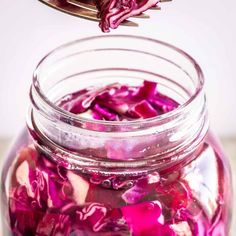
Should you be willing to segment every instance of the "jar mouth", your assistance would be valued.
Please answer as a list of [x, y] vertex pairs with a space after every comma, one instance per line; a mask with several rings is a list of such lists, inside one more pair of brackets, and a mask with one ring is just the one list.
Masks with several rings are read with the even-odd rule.
[[[44, 104], [48, 108], [57, 116], [55, 117], [60, 117], [64, 120], [68, 120], [72, 121], [76, 123], [83, 123], [88, 122], [91, 124], [98, 124], [103, 125], [107, 127], [112, 126], [126, 126], [126, 127], [138, 125], [140, 126], [144, 125], [148, 123], [162, 124], [169, 120], [171, 117], [175, 117], [186, 110], [189, 106], [198, 96], [202, 92], [204, 84], [204, 78], [203, 73], [200, 67], [196, 61], [188, 54], [182, 50], [172, 45], [162, 41], [145, 37], [140, 36], [122, 35], [107, 35], [105, 36], [94, 36], [76, 40], [58, 47], [47, 54], [39, 63], [33, 75], [33, 84], [32, 86], [40, 99]], [[150, 118], [122, 121], [118, 121], [96, 120], [91, 118], [83, 117], [77, 115], [67, 111], [61, 108], [49, 99], [40, 86], [39, 75], [43, 66], [47, 61], [51, 57], [55, 54], [68, 47], [85, 42], [96, 40], [115, 39], [113, 38], [134, 39], [138, 39], [157, 44], [168, 48], [176, 52], [186, 59], [191, 63], [194, 68], [198, 78], [196, 88], [194, 93], [182, 104], [173, 110], [163, 114]], [[178, 67], [180, 67], [174, 61], [169, 61]], [[148, 54], [144, 51], [140, 50], [139, 52], [146, 54]], [[85, 52], [91, 52], [94, 50], [92, 49]], [[152, 54], [152, 56], [158, 57], [158, 55]], [[79, 54], [84, 52], [84, 51], [76, 53]], [[117, 47], [116, 49], [121, 49]]]

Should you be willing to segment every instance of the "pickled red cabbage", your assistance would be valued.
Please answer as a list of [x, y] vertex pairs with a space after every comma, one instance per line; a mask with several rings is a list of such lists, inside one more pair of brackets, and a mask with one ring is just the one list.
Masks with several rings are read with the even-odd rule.
[[[217, 207], [212, 219], [207, 215], [205, 210], [194, 196], [194, 190], [187, 181], [183, 179], [183, 170], [160, 176], [156, 171], [146, 175], [133, 177], [123, 176], [104, 176], [97, 174], [92, 175], [70, 170], [53, 162], [30, 145], [20, 150], [12, 171], [9, 196], [9, 210], [11, 235], [19, 235], [28, 236], [32, 235], [43, 236], [49, 235], [53, 236], [114, 235], [155, 236], [178, 236], [187, 235], [192, 236], [213, 235], [226, 235], [221, 206]], [[208, 159], [203, 157], [202, 161], [207, 162], [216, 158], [211, 155]], [[200, 167], [195, 163], [195, 168]]]
[[157, 5], [160, 0], [106, 0], [95, 0], [96, 5], [99, 11], [98, 16], [100, 18], [101, 18], [99, 25], [103, 32], [109, 32], [110, 28], [114, 29], [118, 27], [120, 24], [122, 22], [128, 18], [132, 16], [138, 15], [150, 8], [156, 5]]
[[[116, 29], [121, 23], [130, 17], [137, 15], [138, 15], [151, 8], [152, 7], [157, 6], [160, 1], [161, 0], [80, 0], [79, 2], [90, 5], [87, 7], [96, 6], [96, 7], [98, 11], [97, 16], [98, 19], [100, 19], [99, 26], [103, 32], [109, 32], [111, 28], [112, 29]], [[60, 7], [63, 8], [65, 7], [68, 12], [69, 12], [71, 8], [75, 8], [74, 11], [77, 7], [74, 6], [68, 3], [67, 0], [49, 0], [56, 3], [53, 4], [60, 4]]]
[[170, 111], [178, 107], [178, 103], [169, 97], [162, 94], [158, 91], [158, 87], [157, 83], [150, 81], [144, 81], [142, 86], [136, 87], [129, 86], [123, 85], [117, 83], [109, 85], [103, 88], [99, 88], [91, 87], [91, 88], [79, 91], [65, 97], [60, 101], [59, 106], [68, 111], [75, 114], [81, 114], [87, 112], [91, 113], [92, 118], [100, 120], [116, 121], [140, 119], [151, 118], [162, 114]]
[[[62, 163], [56, 163], [47, 156], [39, 151], [32, 145], [27, 146], [18, 152], [11, 173], [8, 209], [10, 221], [9, 225], [10, 235], [67, 236], [99, 235], [104, 236], [118, 235], [149, 236], [205, 236], [225, 235], [224, 215], [222, 205], [216, 201], [221, 201], [219, 195], [208, 198], [210, 181], [204, 180], [204, 186], [200, 174], [204, 165], [205, 172], [209, 167], [205, 168], [210, 161], [212, 166], [220, 166], [220, 160], [206, 143], [202, 151], [203, 155], [197, 158], [184, 166], [175, 167], [176, 171], [164, 170], [161, 174], [154, 171], [135, 176], [123, 175], [103, 175], [99, 173], [89, 173], [67, 169]], [[92, 87], [68, 95], [59, 101], [58, 105], [64, 109], [75, 114], [90, 114], [92, 119], [115, 121], [142, 119], [155, 117], [178, 107], [177, 102], [158, 91], [158, 84], [150, 81], [144, 81], [142, 86], [133, 87], [116, 83], [100, 88]], [[122, 148], [113, 143], [107, 143], [107, 155], [112, 159], [119, 159]], [[198, 195], [202, 191], [204, 195], [204, 203]], [[210, 214], [204, 204], [213, 207]], [[192, 187], [197, 187], [202, 190], [199, 193]], [[193, 173], [192, 177], [187, 175], [188, 171]], [[130, 146], [125, 142], [122, 146]]]

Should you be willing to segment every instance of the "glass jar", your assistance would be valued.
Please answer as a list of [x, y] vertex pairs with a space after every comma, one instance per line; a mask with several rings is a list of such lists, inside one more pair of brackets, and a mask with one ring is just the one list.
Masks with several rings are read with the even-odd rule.
[[[70, 43], [56, 49], [46, 56], [39, 64], [34, 74], [30, 94], [31, 105], [29, 111], [26, 127], [22, 132], [6, 158], [2, 174], [2, 214], [4, 235], [46, 236], [68, 235], [73, 236], [92, 235], [183, 236], [228, 236], [230, 227], [232, 193], [230, 168], [227, 160], [217, 140], [209, 129], [205, 96], [203, 91], [204, 79], [199, 65], [186, 53], [166, 43], [146, 38], [121, 35], [86, 38]], [[66, 95], [90, 86], [101, 86], [117, 82], [131, 85], [139, 85], [144, 80], [154, 81], [158, 83], [158, 90], [177, 101], [180, 105], [177, 109], [153, 118], [130, 121], [108, 121], [94, 120], [69, 113], [56, 105], [56, 101]]]

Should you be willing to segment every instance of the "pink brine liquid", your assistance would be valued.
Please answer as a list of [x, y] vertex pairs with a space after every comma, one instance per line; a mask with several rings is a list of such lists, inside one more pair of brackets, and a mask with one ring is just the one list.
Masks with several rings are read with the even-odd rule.
[[[88, 236], [92, 235], [113, 236], [227, 236], [229, 231], [231, 191], [228, 164], [215, 139], [209, 132], [200, 145], [188, 156], [181, 161], [171, 165], [169, 159], [166, 168], [134, 174], [106, 174], [81, 170], [72, 170], [62, 163], [57, 162], [34, 146], [32, 137], [24, 131], [9, 156], [3, 172], [3, 179], [7, 183], [2, 194], [2, 198], [5, 211], [4, 220], [4, 235], [45, 236]], [[124, 85], [114, 84], [101, 88], [90, 88], [65, 96], [58, 102], [58, 106], [76, 115], [90, 117], [91, 119], [111, 121], [123, 121], [151, 118], [171, 111], [179, 106], [174, 100], [158, 92], [158, 87], [156, 83], [145, 81], [141, 87], [131, 87]], [[125, 157], [122, 157], [123, 149], [129, 149], [126, 143], [117, 150], [113, 147], [107, 147], [107, 160], [118, 159], [125, 161]]]

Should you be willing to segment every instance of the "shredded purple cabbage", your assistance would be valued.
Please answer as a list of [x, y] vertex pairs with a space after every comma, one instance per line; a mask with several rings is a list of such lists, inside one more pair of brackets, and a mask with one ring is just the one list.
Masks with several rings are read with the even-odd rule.
[[[160, 0], [80, 0], [81, 3], [88, 4], [93, 7], [96, 7], [98, 11], [97, 14], [97, 18], [100, 19], [99, 26], [103, 32], [108, 32], [112, 29], [116, 29], [119, 25], [130, 17], [138, 15], [155, 6], [158, 6]], [[67, 0], [49, 0], [49, 2], [54, 2], [54, 4], [59, 5], [63, 8], [69, 12], [72, 8], [75, 13], [77, 8], [78, 7], [68, 3]]]
[[180, 236], [184, 235], [203, 236], [225, 235], [225, 226], [220, 204], [212, 219], [205, 214], [205, 210], [194, 197], [194, 191], [185, 180], [181, 179], [181, 173], [174, 172], [164, 177], [155, 172], [142, 176], [133, 177], [103, 176], [98, 174], [90, 175], [68, 170], [51, 161], [45, 156], [37, 152], [33, 146], [28, 146], [20, 151], [12, 172], [9, 196], [9, 212], [10, 218], [9, 227], [13, 235], [19, 235], [27, 236], [31, 235], [44, 236], [48, 235], [53, 236], [61, 235], [65, 236], [102, 235], [111, 235], [111, 231], [115, 235], [154, 236]]
[[138, 87], [131, 87], [124, 85], [118, 84], [118, 83], [109, 85], [103, 88], [95, 88], [85, 89], [67, 96], [61, 100], [59, 106], [66, 110], [71, 112], [75, 114], [79, 114], [84, 113], [88, 111], [92, 113], [92, 118], [100, 120], [117, 121], [139, 119], [151, 118], [162, 114], [170, 111], [178, 107], [178, 103], [172, 99], [158, 92], [157, 87], [157, 83], [149, 81], [144, 81], [142, 86]]
[[130, 17], [141, 14], [141, 13], [158, 4], [160, 0], [95, 0], [95, 3], [99, 11], [98, 16], [100, 18], [101, 18], [99, 25], [103, 32], [109, 32], [111, 27], [111, 29], [116, 29], [121, 23], [122, 22]]
[[[175, 171], [168, 171], [161, 173], [153, 172], [135, 176], [102, 175], [98, 173], [89, 174], [78, 171], [67, 170], [64, 166], [54, 162], [42, 153], [38, 152], [32, 144], [19, 151], [11, 173], [9, 197], [9, 227], [12, 235], [25, 236], [35, 235], [40, 236], [77, 236], [94, 235], [109, 236], [114, 235], [153, 236], [205, 236], [225, 235], [224, 215], [221, 205], [215, 201], [221, 196], [213, 196], [213, 200], [202, 202], [196, 193], [196, 189], [190, 186], [200, 186], [201, 176], [196, 175], [190, 178], [186, 178], [186, 174], [191, 167], [199, 171], [210, 159], [213, 166], [218, 166], [219, 161], [214, 154], [205, 155], [193, 164], [192, 162], [186, 167], [179, 166]], [[157, 116], [175, 109], [179, 105], [174, 100], [158, 92], [158, 87], [156, 83], [149, 81], [145, 81], [141, 87], [131, 87], [119, 84], [112, 84], [102, 88], [91, 88], [70, 94], [63, 98], [59, 104], [63, 109], [76, 114], [90, 113], [91, 117], [99, 120], [120, 121], [124, 120], [143, 119]], [[124, 148], [119, 146], [115, 143], [107, 143], [107, 155], [114, 160], [123, 157]], [[215, 207], [211, 216], [207, 211], [207, 204]], [[127, 152], [135, 153], [135, 149], [130, 151], [128, 143], [118, 143], [126, 147]], [[204, 188], [213, 182], [204, 180]], [[191, 185], [192, 180], [196, 181], [195, 185]], [[204, 148], [209, 148], [206, 144]], [[205, 192], [201, 190], [207, 196]]]

